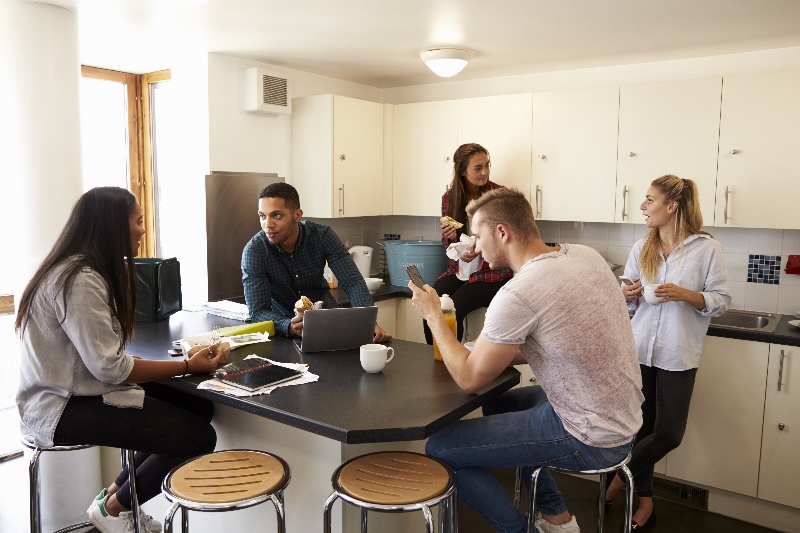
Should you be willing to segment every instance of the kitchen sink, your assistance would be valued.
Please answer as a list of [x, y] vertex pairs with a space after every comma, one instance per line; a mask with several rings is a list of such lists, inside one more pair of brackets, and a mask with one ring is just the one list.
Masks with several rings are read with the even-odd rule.
[[780, 314], [741, 310], [733, 309], [729, 309], [726, 313], [721, 316], [711, 318], [711, 325], [717, 327], [732, 329], [754, 331], [770, 333], [775, 331], [781, 318]]

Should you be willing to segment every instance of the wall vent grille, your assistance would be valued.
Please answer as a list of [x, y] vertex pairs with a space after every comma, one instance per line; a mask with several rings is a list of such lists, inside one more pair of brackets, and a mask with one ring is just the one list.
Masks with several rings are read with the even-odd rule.
[[708, 510], [708, 498], [709, 494], [708, 490], [696, 487], [679, 482], [656, 477], [653, 481], [653, 496], [679, 503], [703, 510]]
[[285, 106], [288, 104], [288, 88], [287, 79], [263, 74], [262, 77], [262, 96], [263, 94], [262, 104]]

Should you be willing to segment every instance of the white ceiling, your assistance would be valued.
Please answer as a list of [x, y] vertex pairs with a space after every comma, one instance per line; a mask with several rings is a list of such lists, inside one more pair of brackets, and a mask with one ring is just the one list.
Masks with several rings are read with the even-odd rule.
[[173, 56], [185, 48], [232, 55], [382, 88], [442, 82], [419, 60], [419, 52], [427, 47], [454, 46], [469, 48], [476, 52], [471, 64], [454, 79], [467, 79], [713, 55], [800, 46], [800, 1], [794, 0], [286, 0], [211, 0], [194, 7], [191, 0], [45, 0], [51, 4], [67, 7], [78, 12], [81, 62], [87, 65], [139, 73], [170, 68]]

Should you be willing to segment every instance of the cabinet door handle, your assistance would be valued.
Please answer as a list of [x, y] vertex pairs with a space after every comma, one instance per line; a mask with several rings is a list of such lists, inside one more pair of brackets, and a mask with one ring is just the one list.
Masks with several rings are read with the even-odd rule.
[[340, 160], [343, 161], [347, 160], [346, 159], [346, 154], [341, 154], [340, 156]]
[[727, 224], [729, 219], [728, 212], [728, 211], [730, 188], [729, 186], [726, 186], [725, 191], [725, 201], [723, 217], [724, 215], [724, 224]]
[[740, 153], [740, 150], [736, 149], [731, 149], [730, 152], [730, 154], [735, 155]]
[[537, 157], [541, 160], [545, 160], [547, 158], [546, 154], [541, 154]]
[[778, 378], [777, 391], [781, 392], [782, 384], [782, 379], [784, 360], [785, 353], [783, 349], [781, 349], [781, 352], [779, 362], [779, 369]]
[[623, 202], [621, 215], [623, 221], [626, 219], [627, 215], [626, 210], [627, 212], [627, 194], [629, 190], [629, 186], [625, 185], [623, 191]]
[[631, 151], [627, 152], [628, 157], [635, 157], [636, 153]]
[[536, 217], [537, 219], [541, 217], [541, 194], [542, 190], [540, 185], [537, 185], [536, 188], [535, 198], [536, 210]]
[[344, 185], [342, 184], [339, 189], [339, 198], [340, 202], [339, 213], [340, 217], [343, 217], [344, 213]]
[[778, 424], [778, 429], [782, 431], [785, 429], [785, 424], [781, 422], [781, 423]]

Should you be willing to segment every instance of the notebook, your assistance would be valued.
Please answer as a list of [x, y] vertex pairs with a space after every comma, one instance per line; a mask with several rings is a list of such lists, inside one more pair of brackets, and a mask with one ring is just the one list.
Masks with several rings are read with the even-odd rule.
[[290, 380], [294, 379], [302, 375], [300, 371], [273, 364], [260, 358], [251, 358], [227, 364], [215, 373], [215, 377], [226, 384], [252, 392]]
[[371, 343], [373, 340], [378, 311], [377, 306], [365, 307], [340, 308], [312, 310], [305, 311], [303, 318], [303, 331], [302, 338], [293, 340], [298, 350], [304, 353], [311, 352], [345, 350], [359, 348], [361, 345]]

